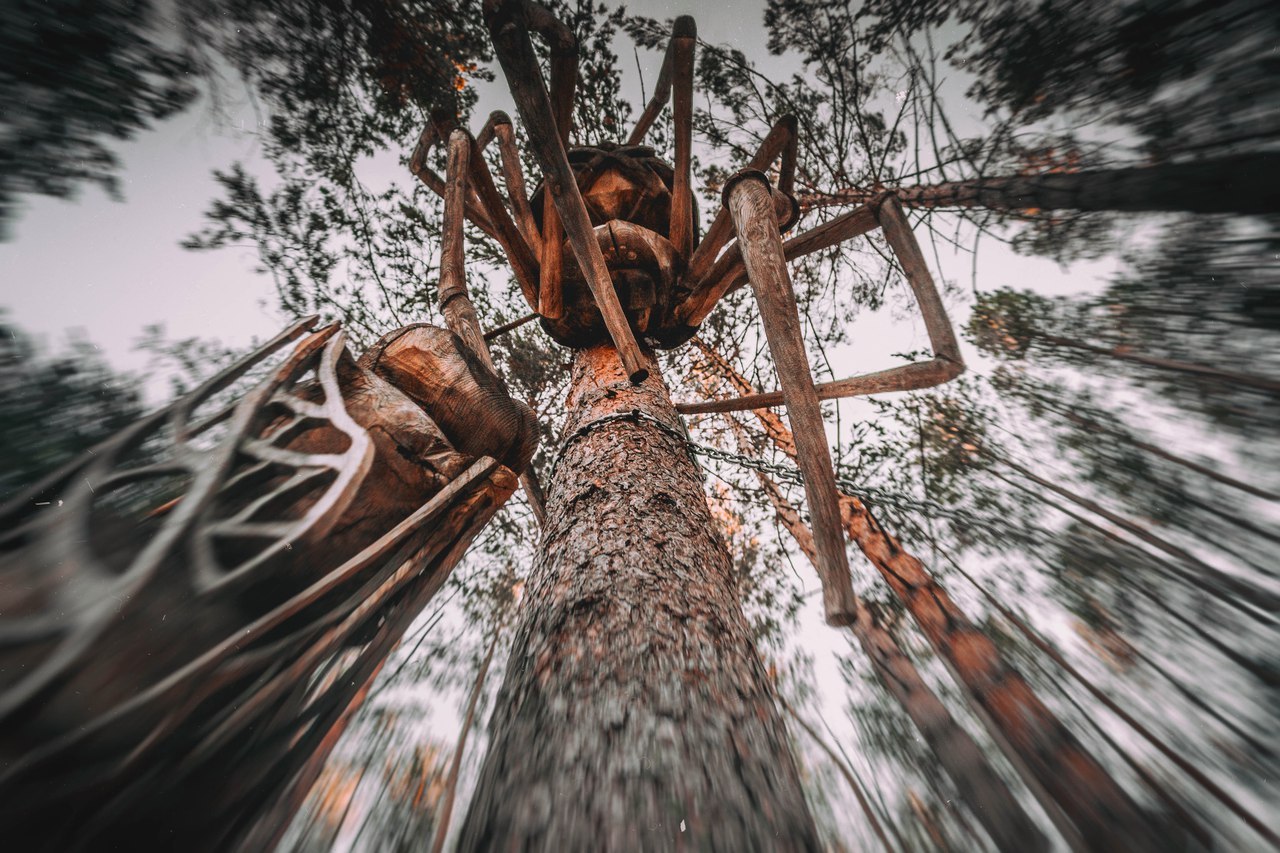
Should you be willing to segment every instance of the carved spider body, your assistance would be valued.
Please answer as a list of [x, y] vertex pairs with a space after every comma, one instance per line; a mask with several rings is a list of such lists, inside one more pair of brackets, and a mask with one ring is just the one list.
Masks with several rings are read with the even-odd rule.
[[[674, 169], [647, 146], [604, 144], [594, 147], [576, 147], [569, 150], [567, 156], [620, 303], [635, 335], [656, 348], [673, 348], [686, 342], [696, 330], [677, 319], [676, 309], [688, 291], [682, 287], [685, 264], [669, 240]], [[562, 276], [563, 314], [559, 317], [541, 317], [542, 328], [556, 341], [568, 347], [583, 347], [609, 340], [609, 332], [589, 283], [566, 240], [561, 250], [565, 260]], [[538, 186], [531, 199], [535, 222], [541, 234], [544, 226], [545, 186]], [[690, 196], [690, 219], [696, 223], [696, 211]]]

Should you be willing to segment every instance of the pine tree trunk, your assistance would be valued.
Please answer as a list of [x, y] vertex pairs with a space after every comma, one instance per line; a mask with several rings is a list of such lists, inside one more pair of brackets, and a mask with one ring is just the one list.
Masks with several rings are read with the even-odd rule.
[[[979, 746], [958, 723], [927, 684], [910, 658], [871, 608], [858, 598], [855, 620], [850, 627], [884, 687], [905, 711], [960, 792], [962, 798], [983, 824], [999, 850], [1021, 853], [1049, 849], [1049, 842], [1021, 807], [1004, 782], [987, 761]], [[774, 483], [761, 471], [757, 476], [779, 519], [811, 563], [817, 558], [812, 535], [795, 508], [781, 494]]]
[[602, 346], [575, 353], [567, 441], [548, 491], [547, 522], [505, 678], [491, 721], [491, 744], [460, 840], [460, 850], [620, 850], [625, 849], [816, 850], [819, 846], [775, 698], [744, 618], [728, 553], [715, 530], [696, 465], [676, 437], [642, 418], [616, 418], [583, 430], [599, 418], [636, 411], [682, 429], [654, 363], [644, 384], [631, 386], [612, 347]]
[[[880, 573], [967, 692], [972, 707], [1073, 850], [1114, 849], [1118, 843], [1126, 850], [1156, 851], [1167, 844], [1163, 827], [1152, 824], [1128, 795], [1087, 752], [1075, 735], [1050, 711], [990, 639], [974, 624], [920, 561], [879, 524], [859, 499], [842, 493], [841, 511], [847, 534]], [[754, 414], [777, 449], [794, 458], [795, 441], [779, 415], [767, 409], [755, 409]], [[716, 370], [744, 394], [756, 390], [723, 357], [695, 338], [694, 342]]]

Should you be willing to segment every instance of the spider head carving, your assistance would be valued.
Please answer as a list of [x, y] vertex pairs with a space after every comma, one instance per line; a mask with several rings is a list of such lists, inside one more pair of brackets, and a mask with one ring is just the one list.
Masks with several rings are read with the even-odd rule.
[[[674, 311], [688, 293], [682, 277], [687, 264], [669, 240], [674, 169], [647, 146], [606, 144], [590, 147], [575, 147], [566, 152], [596, 240], [620, 304], [635, 335], [657, 348], [671, 348], [686, 342], [696, 329], [679, 321]], [[609, 340], [609, 332], [589, 283], [566, 238], [560, 250], [564, 261], [561, 284], [563, 311], [559, 317], [541, 317], [542, 327], [552, 338], [568, 347], [581, 347]], [[533, 215], [540, 234], [544, 234], [546, 185], [539, 185], [531, 199]], [[690, 221], [697, 222], [696, 204], [689, 195]]]

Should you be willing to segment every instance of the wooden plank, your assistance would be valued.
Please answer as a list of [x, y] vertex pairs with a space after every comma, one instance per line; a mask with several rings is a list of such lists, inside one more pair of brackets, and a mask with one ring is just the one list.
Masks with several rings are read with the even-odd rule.
[[[558, 132], [552, 105], [533, 50], [523, 16], [524, 8], [517, 0], [485, 0], [484, 12], [497, 55], [530, 138], [530, 146], [544, 172], [547, 194], [552, 198], [579, 266], [582, 270], [623, 364], [632, 380], [638, 383], [649, 375], [642, 354], [619, 301]], [[544, 256], [552, 242], [544, 230]]]
[[543, 223], [539, 301], [537, 307], [538, 313], [550, 319], [560, 319], [564, 314], [563, 294], [563, 242], [565, 237], [559, 214], [556, 208], [556, 201], [550, 192], [545, 192], [543, 198]]
[[688, 260], [692, 257], [694, 240], [693, 203], [691, 184], [691, 160], [693, 79], [696, 44], [696, 25], [692, 16], [680, 16], [674, 22], [671, 39], [673, 80], [674, 171], [669, 233], [670, 242], [682, 259]]
[[818, 558], [817, 568], [822, 581], [825, 616], [830, 625], [849, 625], [856, 617], [857, 601], [852, 588], [839, 508], [839, 497], [819, 403], [803, 341], [796, 300], [789, 277], [768, 178], [758, 171], [739, 172], [725, 187], [725, 203], [733, 222], [780, 380], [797, 449], [797, 461], [804, 478]]

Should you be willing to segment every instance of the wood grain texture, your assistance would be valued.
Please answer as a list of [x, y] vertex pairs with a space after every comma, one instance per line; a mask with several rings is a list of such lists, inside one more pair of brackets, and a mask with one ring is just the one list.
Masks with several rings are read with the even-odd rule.
[[[449, 140], [447, 173], [448, 181], [442, 227], [442, 251], [440, 273], [440, 308], [447, 326], [495, 377], [499, 375], [466, 284], [462, 229], [469, 160], [472, 148], [470, 140], [465, 132], [459, 130], [452, 133]], [[539, 525], [544, 521], [543, 500], [535, 472], [526, 466], [519, 476], [531, 509]], [[510, 122], [496, 123], [500, 140], [505, 127], [509, 138]], [[530, 411], [525, 425], [536, 434], [533, 416]]]
[[[472, 538], [514, 490], [515, 476], [495, 460], [460, 453], [419, 400], [347, 354], [336, 325], [316, 331], [274, 364], [265, 361], [315, 320], [311, 317], [153, 416], [149, 416], [70, 465], [48, 483], [65, 502], [62, 514], [25, 512], [27, 501], [0, 509], [7, 535], [0, 547], [0, 591], [25, 590], [17, 612], [48, 618], [30, 643], [19, 642], [30, 619], [13, 622], [8, 604], [2, 618], [7, 660], [0, 686], [0, 824], [6, 836], [52, 849], [267, 849], [301, 799], [297, 795], [360, 693], [419, 610], [434, 595]], [[199, 415], [201, 406], [256, 365], [271, 369], [233, 404]], [[185, 471], [177, 501], [147, 480]], [[130, 450], [147, 438], [156, 463], [139, 461]], [[120, 501], [106, 514], [94, 503], [107, 494]], [[472, 384], [472, 409], [484, 409], [483, 391]], [[31, 699], [39, 700], [38, 714], [14, 714]], [[444, 362], [465, 361], [454, 346]]]
[[[635, 381], [641, 382], [645, 375], [644, 359], [614, 290], [609, 272], [592, 232], [592, 227], [562, 142], [555, 113], [530, 42], [522, 4], [515, 0], [485, 0], [484, 11], [498, 58], [528, 132], [531, 147], [544, 173], [546, 189], [553, 202], [575, 256], [584, 272], [620, 358]], [[544, 253], [558, 249], [560, 241], [551, 239], [544, 221]]]
[[836, 485], [825, 430], [800, 327], [797, 303], [788, 274], [771, 191], [766, 178], [759, 172], [740, 173], [725, 186], [726, 206], [730, 212], [779, 378], [797, 444], [799, 466], [803, 474], [819, 559], [817, 567], [822, 581], [825, 616], [831, 625], [848, 625], [855, 617], [855, 602], [840, 524]]
[[671, 43], [673, 79], [672, 83], [674, 148], [674, 171], [669, 238], [678, 255], [686, 261], [692, 256], [694, 245], [694, 232], [691, 172], [692, 123], [696, 25], [692, 16], [680, 16], [674, 23]]
[[[736, 851], [817, 850], [818, 843], [774, 696], [743, 615], [731, 562], [710, 515], [699, 470], [680, 442], [651, 423], [617, 420], [579, 437], [565, 448], [548, 493], [548, 521], [491, 725], [491, 743], [460, 839], [459, 850], [601, 851], [694, 849]], [[608, 414], [638, 410], [680, 428], [655, 364], [645, 382], [632, 386], [608, 345], [575, 352], [567, 433]]]

